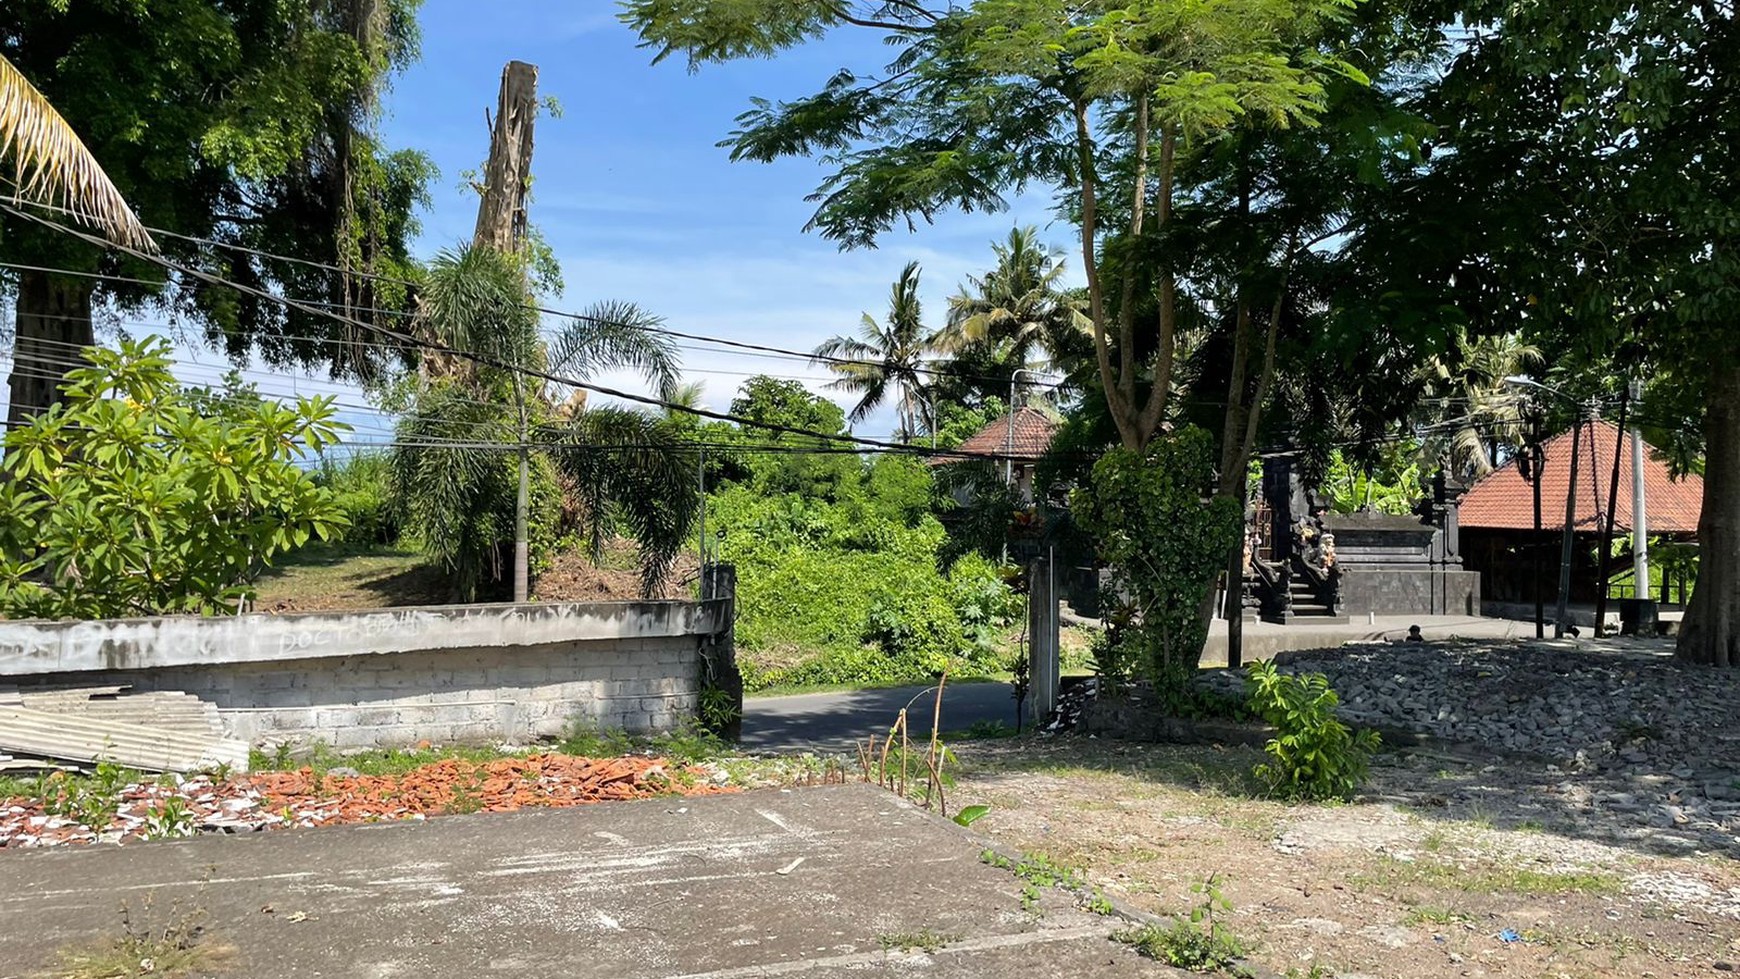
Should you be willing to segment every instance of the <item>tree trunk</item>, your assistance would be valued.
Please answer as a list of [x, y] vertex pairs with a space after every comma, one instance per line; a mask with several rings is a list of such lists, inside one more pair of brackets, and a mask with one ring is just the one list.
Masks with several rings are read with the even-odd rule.
[[[491, 142], [472, 245], [510, 253], [517, 251], [527, 233], [526, 199], [529, 189], [536, 104], [537, 68], [524, 62], [510, 61], [503, 70], [497, 114], [491, 129]], [[516, 497], [512, 600], [518, 604], [529, 601], [529, 472], [526, 395], [523, 376], [514, 374], [515, 403], [518, 414], [518, 488]]]
[[1706, 459], [1703, 500], [1698, 535], [1700, 562], [1696, 587], [1684, 616], [1677, 646], [1677, 656], [1686, 662], [1740, 668], [1740, 362], [1729, 361], [1712, 368], [1704, 425]]
[[473, 243], [511, 253], [518, 247], [526, 232], [526, 197], [528, 193], [536, 111], [537, 67], [523, 62], [510, 61], [503, 70], [497, 116], [491, 129], [491, 146], [483, 177], [480, 202]]
[[81, 349], [95, 344], [91, 317], [93, 280], [54, 276], [39, 272], [20, 271], [15, 308], [14, 363], [10, 378], [9, 430], [29, 417], [43, 412], [61, 399], [60, 377], [81, 363]]

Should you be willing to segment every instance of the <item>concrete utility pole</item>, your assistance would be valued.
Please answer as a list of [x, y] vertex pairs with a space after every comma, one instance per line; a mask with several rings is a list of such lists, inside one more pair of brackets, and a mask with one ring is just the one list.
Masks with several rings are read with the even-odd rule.
[[[1635, 598], [1641, 600], [1652, 600], [1649, 577], [1647, 520], [1644, 478], [1644, 457], [1643, 442], [1640, 429], [1635, 423], [1636, 413], [1633, 413], [1634, 423], [1631, 428], [1633, 541], [1635, 585]], [[1634, 404], [1641, 399], [1642, 383], [1634, 378], [1629, 385], [1630, 398]]]
[[1554, 638], [1563, 638], [1570, 625], [1568, 608], [1571, 583], [1576, 503], [1575, 498], [1580, 456], [1580, 447], [1585, 417], [1584, 410], [1580, 407], [1573, 429], [1573, 440], [1566, 496], [1565, 520], [1563, 528], [1560, 564], [1559, 588], [1555, 617]]
[[[497, 113], [491, 124], [490, 152], [483, 173], [473, 247], [486, 247], [514, 253], [525, 240], [527, 228], [526, 199], [529, 188], [536, 104], [537, 67], [523, 62], [511, 60], [503, 69]], [[514, 372], [514, 389], [518, 418], [518, 489], [516, 497], [513, 602], [522, 603], [529, 599], [529, 468], [528, 415], [523, 373]], [[523, 363], [526, 351], [519, 351], [516, 360]]]

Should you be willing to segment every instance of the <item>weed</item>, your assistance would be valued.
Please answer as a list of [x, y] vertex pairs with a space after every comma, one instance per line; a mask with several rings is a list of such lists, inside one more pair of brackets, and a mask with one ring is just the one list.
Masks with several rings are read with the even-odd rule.
[[170, 977], [209, 972], [233, 953], [228, 947], [205, 942], [204, 909], [197, 905], [184, 912], [178, 901], [171, 905], [168, 922], [160, 926], [151, 923], [153, 903], [152, 895], [148, 892], [137, 911], [125, 900], [121, 905], [122, 937], [96, 948], [66, 948], [59, 953], [60, 966], [56, 973], [63, 979], [134, 979], [145, 976]]
[[1621, 890], [1621, 881], [1615, 875], [1594, 871], [1549, 872], [1514, 866], [1461, 866], [1427, 860], [1403, 861], [1387, 857], [1371, 871], [1351, 875], [1347, 880], [1356, 887], [1388, 887], [1400, 885], [1414, 885], [1440, 889], [1449, 888], [1468, 893], [1505, 893], [1525, 895], [1614, 894]]
[[293, 743], [289, 741], [283, 741], [276, 745], [271, 761], [271, 767], [275, 769], [290, 769], [293, 764]]
[[1335, 716], [1339, 698], [1321, 673], [1297, 677], [1280, 673], [1271, 663], [1252, 664], [1246, 677], [1251, 708], [1279, 732], [1264, 746], [1270, 762], [1255, 767], [1254, 772], [1276, 795], [1295, 800], [1348, 800], [1353, 796], [1367, 773], [1370, 757], [1380, 746], [1379, 736], [1372, 730], [1353, 731]]
[[1023, 911], [1031, 914], [1038, 915], [1042, 913], [1041, 903], [1042, 897], [1042, 892], [1037, 886], [1031, 883], [1024, 883], [1022, 888], [1020, 902]]
[[1301, 970], [1298, 966], [1290, 967], [1284, 975], [1284, 979], [1333, 979], [1333, 974], [1324, 966], [1320, 963], [1313, 963], [1308, 970]]
[[1424, 850], [1434, 853], [1440, 852], [1447, 842], [1447, 838], [1443, 831], [1435, 829], [1422, 838], [1420, 845]]
[[1405, 925], [1430, 924], [1445, 925], [1465, 923], [1472, 920], [1470, 916], [1462, 912], [1446, 908], [1427, 906], [1419, 906], [1410, 910], [1401, 923]]
[[1043, 854], [1025, 853], [1018, 862], [990, 849], [981, 852], [981, 861], [989, 865], [1010, 871], [1023, 881], [1041, 888], [1054, 887], [1076, 890], [1083, 888], [1086, 884], [1077, 871], [1059, 865]]
[[195, 835], [195, 816], [180, 795], [171, 795], [163, 798], [147, 812], [144, 838], [150, 840], [185, 837]]
[[980, 740], [1003, 739], [1017, 736], [1018, 731], [1001, 720], [991, 720], [979, 719], [962, 732], [957, 732], [952, 736], [957, 740]]
[[708, 731], [723, 732], [742, 716], [734, 695], [729, 690], [707, 683], [700, 691], [698, 703], [698, 712], [701, 723]]
[[1247, 951], [1246, 944], [1236, 938], [1217, 915], [1231, 911], [1231, 905], [1219, 888], [1223, 878], [1217, 873], [1213, 873], [1190, 889], [1201, 901], [1191, 910], [1188, 922], [1176, 921], [1168, 927], [1152, 924], [1116, 934], [1113, 938], [1130, 944], [1144, 955], [1177, 968], [1203, 973], [1222, 972], [1236, 976], [1250, 975], [1239, 963]]
[[1090, 893], [1080, 905], [1082, 909], [1094, 914], [1104, 916], [1110, 916], [1116, 913], [1115, 906], [1097, 889]]
[[960, 935], [939, 933], [927, 927], [918, 932], [885, 934], [878, 937], [879, 945], [886, 951], [910, 952], [916, 950], [927, 952], [934, 952], [959, 939]]
[[49, 814], [71, 819], [94, 831], [100, 832], [107, 829], [118, 812], [122, 794], [127, 785], [137, 780], [139, 773], [121, 767], [105, 759], [99, 762], [90, 776], [76, 777], [65, 772], [56, 772], [40, 777], [37, 781], [34, 793]]

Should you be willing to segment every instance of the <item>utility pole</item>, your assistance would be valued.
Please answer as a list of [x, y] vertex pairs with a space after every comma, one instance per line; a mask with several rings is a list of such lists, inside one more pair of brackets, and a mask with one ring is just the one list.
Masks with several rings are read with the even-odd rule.
[[1566, 496], [1565, 518], [1563, 529], [1560, 562], [1559, 587], [1556, 610], [1554, 638], [1563, 638], [1570, 624], [1568, 607], [1571, 579], [1576, 505], [1575, 500], [1580, 454], [1580, 446], [1585, 414], [1580, 405], [1573, 429], [1573, 440]]
[[[503, 70], [497, 112], [491, 123], [490, 150], [479, 187], [480, 201], [472, 247], [487, 247], [511, 254], [519, 249], [527, 232], [526, 198], [529, 185], [536, 108], [537, 67], [523, 62], [511, 60]], [[513, 602], [524, 603], [529, 599], [529, 471], [528, 414], [523, 374], [515, 370], [514, 385], [518, 426], [518, 488], [516, 497], [513, 584]], [[524, 365], [526, 351], [518, 351], [517, 366]]]
[[[1598, 556], [1598, 585], [1595, 632], [1598, 637], [1603, 633], [1608, 600], [1612, 539], [1615, 528], [1621, 464], [1625, 439], [1627, 414], [1630, 402], [1630, 390], [1629, 385], [1621, 399], [1617, 424], [1614, 452], [1604, 524], [1602, 529], [1601, 546]], [[1598, 504], [1597, 515], [1602, 513]], [[1592, 452], [1594, 445], [1594, 440], [1592, 435]]]
[[[1647, 520], [1644, 475], [1644, 452], [1641, 429], [1635, 424], [1636, 414], [1631, 428], [1633, 544], [1635, 587], [1635, 598], [1644, 601], [1652, 601], [1649, 576]], [[1641, 399], [1642, 387], [1640, 380], [1632, 379], [1627, 390], [1633, 403]]]

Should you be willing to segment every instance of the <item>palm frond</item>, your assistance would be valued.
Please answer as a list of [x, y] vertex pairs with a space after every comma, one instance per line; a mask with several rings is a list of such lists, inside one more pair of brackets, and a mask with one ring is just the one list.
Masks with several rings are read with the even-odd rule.
[[601, 371], [623, 369], [634, 370], [657, 389], [661, 398], [668, 400], [680, 383], [680, 356], [673, 341], [655, 330], [663, 324], [663, 319], [630, 302], [606, 301], [589, 306], [567, 324], [549, 344], [550, 369], [555, 373], [585, 379]]
[[620, 529], [635, 539], [639, 547], [643, 593], [651, 595], [663, 581], [686, 542], [700, 507], [700, 491], [696, 480], [694, 451], [652, 418], [639, 412], [611, 407], [590, 408], [553, 436], [547, 448], [560, 471], [569, 479], [582, 506], [582, 531], [597, 555], [608, 536]]
[[98, 229], [113, 242], [155, 254], [158, 247], [114, 184], [71, 126], [48, 101], [7, 59], [0, 55], [0, 158], [12, 159], [13, 198], [65, 209], [81, 221]]

